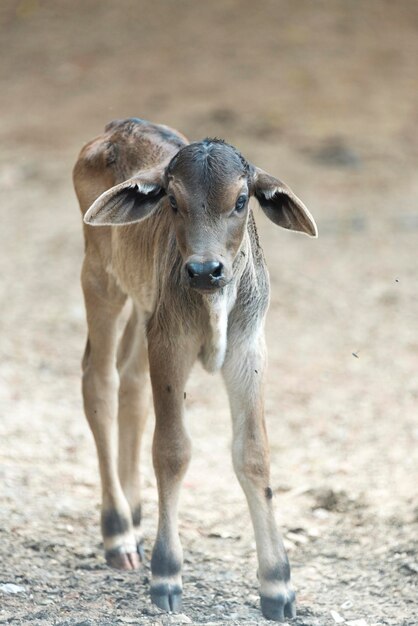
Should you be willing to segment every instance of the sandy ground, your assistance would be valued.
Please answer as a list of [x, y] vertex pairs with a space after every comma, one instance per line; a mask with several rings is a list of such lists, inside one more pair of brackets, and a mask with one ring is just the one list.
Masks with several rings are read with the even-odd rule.
[[[185, 554], [183, 615], [165, 617], [148, 599], [149, 563], [138, 573], [116, 573], [105, 566], [99, 538], [99, 487], [94, 446], [81, 407], [79, 373], [86, 328], [78, 279], [82, 250], [81, 228], [70, 174], [78, 149], [111, 119], [135, 115], [173, 125], [194, 139], [216, 134], [236, 144], [249, 159], [285, 180], [301, 196], [317, 220], [321, 237], [315, 241], [275, 229], [256, 211], [262, 240], [271, 273], [272, 298], [267, 327], [269, 362], [266, 408], [272, 455], [272, 481], [277, 515], [289, 550], [298, 597], [297, 626], [330, 626], [340, 619], [353, 626], [410, 626], [418, 624], [418, 499], [418, 375], [418, 288], [418, 134], [418, 5], [412, 1], [270, 1], [176, 2], [3, 0], [0, 6], [0, 200], [1, 204], [0, 345], [0, 624], [83, 626], [123, 624], [263, 624], [258, 608], [254, 542], [244, 499], [234, 478], [229, 455], [230, 427], [226, 396], [219, 376], [210, 377], [197, 367], [187, 387], [188, 418], [195, 454], [184, 485], [181, 508], [181, 533]], [[148, 559], [156, 527], [156, 492], [150, 457], [153, 418], [151, 414], [145, 439], [143, 464], [146, 552]]]

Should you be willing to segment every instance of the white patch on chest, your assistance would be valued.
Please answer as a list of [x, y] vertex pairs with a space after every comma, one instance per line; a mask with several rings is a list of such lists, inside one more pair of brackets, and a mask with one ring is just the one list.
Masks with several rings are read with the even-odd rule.
[[205, 340], [202, 349], [201, 355], [201, 360], [204, 367], [208, 372], [214, 372], [220, 369], [224, 363], [227, 345], [228, 316], [232, 306], [231, 298], [225, 293], [211, 296], [205, 296], [204, 300], [209, 314], [209, 326]]

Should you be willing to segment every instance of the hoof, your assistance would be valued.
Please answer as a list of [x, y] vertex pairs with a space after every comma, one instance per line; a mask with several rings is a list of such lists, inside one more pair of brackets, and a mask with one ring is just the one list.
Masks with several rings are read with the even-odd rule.
[[261, 596], [261, 608], [263, 616], [267, 619], [278, 622], [283, 622], [287, 619], [291, 619], [296, 616], [295, 599], [293, 591], [291, 597], [280, 594], [275, 597], [271, 597]]
[[128, 571], [129, 570], [134, 570], [139, 569], [140, 565], [140, 555], [138, 551], [132, 552], [128, 552], [121, 548], [118, 548], [106, 551], [105, 556], [107, 564], [111, 567], [115, 569]]
[[181, 586], [163, 583], [151, 587], [151, 599], [153, 603], [161, 609], [167, 612], [171, 612], [175, 613], [181, 611], [182, 601], [182, 591]]

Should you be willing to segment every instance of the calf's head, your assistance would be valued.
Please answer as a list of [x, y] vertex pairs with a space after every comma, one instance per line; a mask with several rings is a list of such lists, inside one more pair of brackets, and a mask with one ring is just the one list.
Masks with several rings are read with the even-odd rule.
[[277, 225], [316, 237], [317, 233], [315, 222], [306, 207], [284, 183], [252, 165], [233, 147], [221, 141], [207, 139], [202, 142], [190, 144], [184, 147], [167, 163], [155, 169], [142, 171], [130, 179], [110, 189], [97, 198], [85, 215], [84, 222], [93, 225], [124, 225], [139, 222], [147, 218], [160, 206], [170, 212], [179, 250], [183, 260], [183, 279], [193, 288], [203, 292], [214, 291], [224, 286], [231, 280], [233, 273], [233, 262], [240, 248], [245, 232], [248, 215], [248, 204], [251, 196], [255, 196], [267, 216]]

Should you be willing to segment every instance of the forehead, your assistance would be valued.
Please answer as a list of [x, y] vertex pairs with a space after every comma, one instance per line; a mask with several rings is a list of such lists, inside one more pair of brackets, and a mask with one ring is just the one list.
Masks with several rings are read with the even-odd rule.
[[247, 178], [249, 173], [249, 165], [242, 155], [232, 146], [218, 140], [205, 140], [205, 141], [188, 145], [181, 149], [172, 160], [167, 169], [168, 179], [180, 184], [186, 190], [199, 195], [204, 194], [210, 197], [219, 197], [219, 195], [226, 195], [237, 190]]

